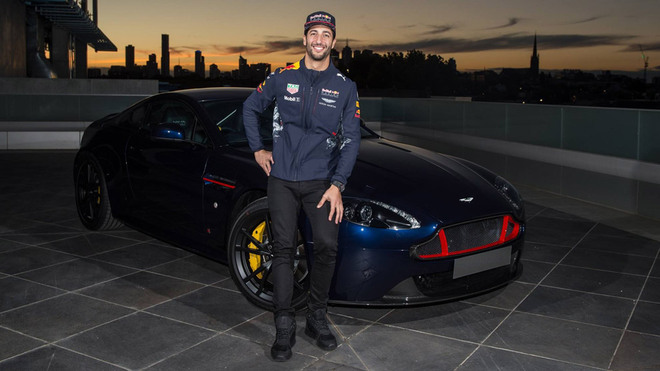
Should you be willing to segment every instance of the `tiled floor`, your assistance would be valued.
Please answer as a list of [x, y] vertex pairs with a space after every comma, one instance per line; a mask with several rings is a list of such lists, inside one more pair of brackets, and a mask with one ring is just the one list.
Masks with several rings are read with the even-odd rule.
[[603, 370], [660, 369], [660, 222], [640, 218], [522, 187], [522, 191], [528, 202], [528, 231], [522, 278], [503, 289], [466, 300], [439, 305], [397, 309], [332, 307], [330, 318], [342, 344], [335, 351], [325, 352], [315, 347], [303, 333], [304, 317], [298, 316], [298, 340], [293, 358], [288, 363], [274, 363], [267, 358], [273, 337], [272, 315], [249, 304], [236, 290], [224, 266], [176, 248], [129, 229], [103, 233], [86, 232], [77, 220], [72, 193], [72, 152], [0, 152], [0, 370], [109, 370], [126, 369], [185, 370], [249, 369], [318, 370], [425, 370]]

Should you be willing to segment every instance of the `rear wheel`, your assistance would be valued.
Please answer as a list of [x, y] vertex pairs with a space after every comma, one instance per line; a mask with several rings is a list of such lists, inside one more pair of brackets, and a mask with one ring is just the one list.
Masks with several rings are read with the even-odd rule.
[[[273, 253], [273, 244], [271, 224], [266, 198], [261, 198], [251, 203], [240, 212], [231, 230], [227, 247], [228, 253], [228, 263], [232, 277], [237, 286], [250, 302], [264, 309], [273, 310], [272, 299], [273, 285], [270, 277]], [[297, 309], [303, 308], [306, 304], [309, 281], [309, 273], [302, 236], [299, 234], [297, 250], [294, 262], [294, 284], [292, 306]]]
[[83, 225], [90, 230], [104, 230], [115, 229], [122, 224], [112, 216], [111, 206], [109, 200], [107, 187], [103, 170], [97, 159], [91, 153], [81, 153], [75, 169], [75, 193], [76, 205], [79, 217]]

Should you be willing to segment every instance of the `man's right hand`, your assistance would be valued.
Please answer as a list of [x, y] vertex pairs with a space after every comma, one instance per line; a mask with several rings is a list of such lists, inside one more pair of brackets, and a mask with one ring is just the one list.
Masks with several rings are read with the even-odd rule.
[[272, 152], [263, 149], [256, 152], [254, 152], [255, 160], [268, 176], [270, 176], [271, 166], [274, 162]]

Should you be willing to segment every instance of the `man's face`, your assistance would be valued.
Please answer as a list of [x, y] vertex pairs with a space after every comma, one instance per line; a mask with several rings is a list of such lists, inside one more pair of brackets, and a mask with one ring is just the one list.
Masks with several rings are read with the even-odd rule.
[[315, 25], [309, 29], [303, 39], [303, 43], [306, 48], [306, 54], [315, 61], [324, 61], [329, 55], [331, 50], [334, 48], [336, 40], [334, 39], [332, 30], [329, 27], [321, 25]]

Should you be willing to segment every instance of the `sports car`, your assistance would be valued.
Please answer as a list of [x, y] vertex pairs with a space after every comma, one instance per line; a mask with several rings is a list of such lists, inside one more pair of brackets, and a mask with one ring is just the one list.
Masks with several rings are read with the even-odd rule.
[[[80, 220], [89, 230], [103, 230], [125, 225], [207, 257], [227, 264], [235, 284], [251, 302], [262, 308], [271, 309], [272, 289], [270, 274], [273, 241], [266, 192], [267, 177], [256, 163], [247, 143], [242, 124], [242, 103], [254, 89], [240, 88], [206, 88], [161, 93], [145, 99], [118, 113], [96, 120], [85, 131], [74, 164], [75, 199]], [[522, 273], [521, 255], [525, 231], [524, 202], [515, 188], [503, 178], [469, 161], [381, 138], [363, 124], [359, 156], [344, 193], [344, 220], [340, 225], [337, 262], [330, 294], [331, 303], [387, 306], [446, 301], [479, 294], [507, 284]], [[305, 306], [313, 258], [311, 231], [303, 213], [300, 217], [295, 270], [293, 305], [298, 309]], [[272, 107], [259, 118], [263, 138], [272, 138], [273, 120]]]

